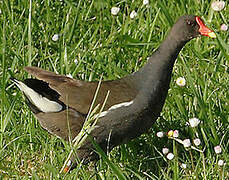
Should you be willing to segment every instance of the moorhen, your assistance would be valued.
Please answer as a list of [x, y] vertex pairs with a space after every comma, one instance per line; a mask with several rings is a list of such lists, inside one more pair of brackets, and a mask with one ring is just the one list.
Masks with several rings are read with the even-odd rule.
[[[179, 18], [171, 30], [167, 37], [149, 59], [145, 66], [138, 71], [120, 79], [107, 81], [102, 81], [96, 100], [94, 105], [103, 104], [107, 92], [110, 91], [110, 93], [102, 113], [98, 114], [98, 120], [93, 130], [90, 135], [99, 146], [105, 151], [109, 151], [116, 146], [129, 141], [139, 136], [151, 127], [160, 114], [168, 92], [173, 66], [176, 59], [183, 46], [192, 39], [201, 35], [215, 38], [216, 36], [214, 32], [205, 26], [200, 17], [192, 15], [186, 15]], [[44, 129], [57, 136], [69, 141], [69, 135], [73, 138], [77, 136], [81, 129], [88, 113], [98, 84], [98, 82], [87, 82], [74, 79], [35, 67], [25, 67], [26, 71], [38, 79], [25, 79], [24, 83], [13, 78], [13, 80], [26, 97], [29, 106]], [[98, 155], [94, 152], [91, 138], [87, 138], [83, 145], [77, 151], [78, 159], [87, 161], [97, 159]], [[73, 157], [69, 162], [66, 169], [76, 163]]]

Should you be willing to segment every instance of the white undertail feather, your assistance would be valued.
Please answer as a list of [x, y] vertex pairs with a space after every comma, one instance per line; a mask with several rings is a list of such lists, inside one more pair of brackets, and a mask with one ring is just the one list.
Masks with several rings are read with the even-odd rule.
[[31, 102], [33, 104], [41, 111], [46, 113], [51, 112], [58, 112], [62, 110], [62, 105], [54, 101], [52, 101], [43, 96], [39, 94], [22, 82], [17, 80], [14, 80], [15, 83], [18, 87], [26, 96]]

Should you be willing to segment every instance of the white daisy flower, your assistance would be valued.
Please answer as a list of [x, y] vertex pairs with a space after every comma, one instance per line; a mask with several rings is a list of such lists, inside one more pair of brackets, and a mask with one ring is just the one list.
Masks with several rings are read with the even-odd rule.
[[183, 87], [186, 85], [186, 81], [184, 77], [179, 77], [178, 79], [177, 77], [176, 83], [178, 86]]
[[183, 145], [186, 149], [187, 148], [191, 146], [191, 142], [190, 139], [187, 139], [183, 140]]
[[156, 136], [160, 138], [162, 138], [164, 135], [164, 133], [162, 132], [157, 132]]
[[200, 121], [198, 118], [193, 118], [189, 119], [189, 124], [191, 127], [195, 127], [199, 125]]
[[197, 138], [193, 140], [193, 143], [197, 146], [198, 146], [202, 143], [201, 142], [199, 138]]
[[182, 162], [181, 166], [184, 170], [185, 169], [187, 168], [187, 164], [183, 163]]
[[215, 11], [219, 11], [223, 10], [225, 6], [225, 2], [223, 1], [215, 1], [211, 4], [211, 8]]
[[221, 145], [218, 145], [214, 147], [214, 150], [216, 154], [220, 154], [222, 151], [221, 147], [219, 146]]
[[164, 148], [163, 147], [162, 152], [164, 155], [168, 154], [169, 150], [168, 148]]
[[133, 19], [137, 16], [137, 13], [134, 9], [130, 14], [130, 18]]
[[53, 41], [58, 41], [59, 37], [59, 34], [54, 34], [52, 38]]
[[227, 31], [228, 30], [228, 26], [226, 24], [222, 24], [220, 28], [222, 32], [223, 31]]
[[120, 10], [120, 8], [118, 7], [112, 7], [111, 10], [111, 14], [115, 16], [116, 15], [117, 15]]
[[222, 159], [218, 160], [218, 166], [223, 166], [224, 164], [224, 160], [220, 160]]
[[148, 5], [149, 4], [149, 0], [143, 0], [143, 5]]
[[166, 159], [172, 160], [174, 158], [174, 154], [172, 153], [168, 153], [166, 157], [168, 158]]

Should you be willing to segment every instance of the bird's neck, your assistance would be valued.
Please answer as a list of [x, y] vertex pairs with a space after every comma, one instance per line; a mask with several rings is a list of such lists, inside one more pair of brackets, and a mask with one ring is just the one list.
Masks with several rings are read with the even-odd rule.
[[[173, 67], [176, 59], [179, 53], [187, 41], [182, 41], [178, 39], [178, 41], [170, 32], [170, 34], [162, 43], [159, 47], [152, 55], [149, 59], [145, 66], [139, 70], [136, 74], [136, 78], [140, 81], [151, 81], [154, 83], [160, 81], [164, 83], [169, 83]], [[150, 84], [152, 83], [148, 82], [150, 86]]]
[[[150, 58], [145, 66], [138, 71], [139, 72], [134, 73], [134, 78], [135, 84], [142, 93], [143, 97], [141, 98], [145, 98], [152, 102], [157, 102], [162, 105], [163, 104], [166, 97], [171, 79], [172, 70], [176, 59], [179, 53], [183, 47], [186, 43], [187, 42], [176, 40], [173, 35], [172, 37], [171, 35], [164, 40], [160, 46], [153, 54]], [[160, 107], [158, 107], [160, 112]]]
[[[172, 34], [166, 38], [155, 52], [150, 58], [147, 64], [149, 65], [147, 66], [152, 66], [153, 69], [158, 72], [166, 70], [166, 72], [171, 72], [176, 59], [179, 53], [186, 43], [188, 41], [182, 41], [172, 36]], [[158, 69], [154, 69], [156, 68], [160, 68]], [[155, 66], [156, 64], [156, 67]]]

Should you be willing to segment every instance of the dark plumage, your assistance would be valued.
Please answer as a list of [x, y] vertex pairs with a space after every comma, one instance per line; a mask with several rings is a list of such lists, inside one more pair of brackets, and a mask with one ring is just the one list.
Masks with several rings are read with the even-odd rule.
[[[166, 39], [162, 43], [158, 49], [154, 52], [145, 66], [138, 71], [118, 80], [108, 81], [103, 81], [96, 99], [95, 105], [102, 104], [108, 91], [110, 91], [110, 94], [103, 110], [104, 112], [100, 116], [95, 128], [91, 133], [91, 135], [104, 151], [109, 151], [114, 147], [120, 144], [125, 143], [132, 139], [137, 137], [149, 129], [159, 116], [165, 101], [169, 87], [173, 66], [178, 55], [183, 46], [190, 40], [200, 35], [215, 37], [214, 33], [204, 25], [200, 18], [192, 15], [187, 15], [181, 17], [172, 28]], [[43, 128], [56, 135], [66, 140], [69, 140], [69, 131], [67, 123], [68, 118], [71, 135], [72, 139], [78, 134], [81, 129], [93, 99], [98, 82], [86, 82], [69, 78], [65, 76], [46, 71], [36, 67], [25, 67], [26, 71], [38, 79], [29, 79], [25, 80], [25, 84], [15, 79], [13, 80], [23, 92], [29, 101], [29, 105]], [[93, 147], [89, 137], [77, 152], [79, 159], [92, 160], [97, 158], [96, 153], [93, 153]], [[109, 147], [107, 141], [109, 136]]]

